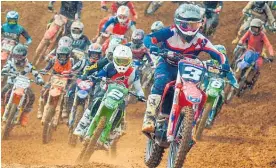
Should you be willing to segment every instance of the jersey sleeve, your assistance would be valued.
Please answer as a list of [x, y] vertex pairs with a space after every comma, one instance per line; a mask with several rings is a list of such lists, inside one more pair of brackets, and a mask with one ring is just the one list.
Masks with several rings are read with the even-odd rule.
[[115, 17], [111, 17], [103, 26], [103, 29], [102, 27], [101, 32], [105, 32], [109, 26], [115, 23], [115, 19], [117, 19]]
[[168, 39], [174, 35], [174, 32], [168, 27], [147, 35], [146, 35], [144, 39], [144, 43], [147, 48], [149, 48], [153, 45], [155, 45], [160, 42], [164, 42]]
[[32, 43], [32, 39], [28, 33], [24, 28], [22, 28], [22, 32], [21, 33], [23, 37], [27, 40], [27, 44], [30, 45]]
[[274, 51], [272, 46], [266, 35], [266, 34], [263, 33], [264, 37], [263, 35], [263, 40], [266, 47], [269, 52], [270, 56], [274, 56]]

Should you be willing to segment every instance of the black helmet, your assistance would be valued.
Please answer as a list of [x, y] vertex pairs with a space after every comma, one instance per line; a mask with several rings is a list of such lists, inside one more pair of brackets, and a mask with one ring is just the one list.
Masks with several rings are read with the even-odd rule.
[[16, 45], [13, 49], [11, 55], [12, 58], [14, 59], [16, 66], [25, 66], [25, 65], [27, 61], [26, 56], [27, 58], [27, 47], [22, 44], [20, 44], [20, 43]]
[[266, 2], [264, 1], [255, 1], [254, 4], [256, 8], [263, 9], [263, 7], [264, 7]]
[[65, 46], [59, 46], [57, 49], [56, 53], [57, 57], [58, 60], [61, 65], [65, 65], [69, 59], [70, 57], [71, 51], [69, 47]]

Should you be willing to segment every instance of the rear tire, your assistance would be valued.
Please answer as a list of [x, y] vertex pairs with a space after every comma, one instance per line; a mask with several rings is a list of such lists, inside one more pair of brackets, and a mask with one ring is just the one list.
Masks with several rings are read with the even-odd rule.
[[148, 139], [147, 142], [146, 151], [144, 161], [147, 167], [148, 166], [150, 168], [154, 168], [158, 166], [161, 162], [163, 155], [164, 151], [165, 151], [163, 147], [161, 147], [151, 139]]
[[55, 108], [53, 106], [49, 105], [49, 107], [46, 112], [47, 113], [46, 116], [45, 121], [43, 125], [42, 141], [44, 145], [45, 144], [46, 144], [50, 142], [52, 135], [53, 128], [52, 123], [52, 119], [55, 113]]
[[208, 115], [211, 111], [212, 109], [212, 105], [209, 103], [207, 103], [202, 114], [201, 118], [199, 122], [199, 124], [196, 130], [195, 140], [196, 138], [196, 140], [200, 140], [204, 129], [206, 124], [207, 118], [208, 120]]
[[84, 110], [84, 105], [80, 104], [77, 107], [76, 113], [75, 116], [75, 120], [73, 125], [70, 129], [69, 132], [69, 136], [68, 143], [70, 146], [75, 147], [77, 143], [78, 136], [74, 135], [73, 133], [79, 122], [83, 114]]
[[9, 136], [10, 131], [12, 130], [13, 124], [13, 120], [17, 111], [17, 105], [13, 104], [12, 105], [9, 111], [9, 115], [7, 120], [4, 126], [3, 127], [2, 136], [2, 140], [7, 140]]
[[192, 108], [193, 107], [183, 107], [181, 111], [181, 113], [178, 120], [179, 120], [176, 126], [176, 131], [177, 131], [175, 136], [179, 136], [179, 142], [174, 141], [170, 144], [168, 160], [168, 168], [182, 168], [185, 160], [186, 156], [191, 148], [191, 147], [190, 143], [192, 139], [192, 128], [193, 128], [192, 124], [194, 120], [194, 112]]

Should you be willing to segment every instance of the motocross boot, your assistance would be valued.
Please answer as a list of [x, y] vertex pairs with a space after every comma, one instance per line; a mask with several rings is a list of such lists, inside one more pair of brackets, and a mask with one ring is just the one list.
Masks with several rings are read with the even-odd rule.
[[39, 98], [38, 107], [37, 118], [40, 119], [42, 118], [44, 106], [44, 102], [42, 97]]
[[149, 95], [148, 98], [146, 112], [144, 118], [142, 129], [143, 132], [149, 133], [154, 132], [155, 128], [155, 117], [157, 109], [158, 108], [161, 101], [161, 95], [153, 94]]
[[87, 128], [90, 124], [91, 122], [90, 118], [91, 114], [91, 111], [88, 107], [84, 112], [84, 113], [81, 119], [73, 133], [73, 134], [81, 137], [85, 135]]

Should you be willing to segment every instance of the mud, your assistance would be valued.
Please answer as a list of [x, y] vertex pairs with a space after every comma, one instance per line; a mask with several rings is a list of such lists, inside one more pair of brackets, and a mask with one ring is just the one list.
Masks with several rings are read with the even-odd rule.
[[[204, 131], [203, 140], [197, 143], [188, 155], [184, 166], [188, 168], [199, 168], [203, 167], [208, 168], [272, 168], [276, 167], [276, 106], [276, 94], [275, 90], [276, 86], [276, 68], [275, 64], [264, 64], [257, 86], [250, 92], [246, 93], [242, 99], [236, 98], [230, 105], [224, 106], [216, 121], [212, 129]], [[36, 119], [37, 101], [31, 115], [29, 125], [25, 128], [18, 127], [14, 129], [9, 140], [2, 142], [2, 156], [1, 154], [2, 167], [9, 168], [20, 167], [53, 168], [81, 168], [91, 167], [108, 168], [118, 167], [135, 168], [145, 167], [143, 160], [145, 149], [146, 137], [141, 133], [141, 129], [145, 104], [130, 105], [127, 110], [127, 117], [128, 123], [127, 134], [122, 137], [118, 143], [117, 148], [117, 156], [113, 159], [107, 151], [96, 151], [91, 158], [89, 165], [74, 165], [74, 162], [80, 150], [81, 144], [78, 144], [76, 148], [69, 147], [67, 143], [67, 134], [68, 128], [64, 125], [60, 125], [54, 135], [52, 142], [46, 145], [42, 145], [42, 127], [39, 120]], [[42, 37], [48, 21], [53, 14], [48, 12], [46, 2], [2, 2], [2, 24], [5, 19], [4, 17], [5, 11], [14, 9], [20, 13], [20, 22], [28, 31], [33, 39], [33, 43], [29, 49], [30, 53], [28, 58], [31, 60], [35, 49]], [[226, 2], [220, 18], [220, 23], [215, 36], [212, 40], [214, 44], [222, 44], [226, 46], [230, 57], [235, 46], [231, 44], [235, 34], [236, 26], [241, 15], [241, 11], [246, 2]], [[143, 13], [147, 2], [136, 2], [135, 6], [138, 12], [139, 18], [137, 22], [137, 27], [149, 32], [151, 23], [156, 20], [163, 20], [166, 26], [172, 23], [173, 14], [177, 6], [171, 2], [167, 2], [158, 10], [154, 16], [144, 17]], [[84, 2], [84, 8], [82, 18], [85, 25], [85, 32], [91, 40], [96, 33], [96, 27], [98, 23], [107, 13], [100, 11], [100, 2]], [[276, 34], [269, 34], [269, 38], [276, 49]], [[41, 87], [37, 86], [33, 86], [37, 99], [40, 93]], [[159, 167], [165, 167], [167, 162], [166, 154], [161, 164]], [[56, 2], [55, 7], [57, 10], [60, 3]]]

